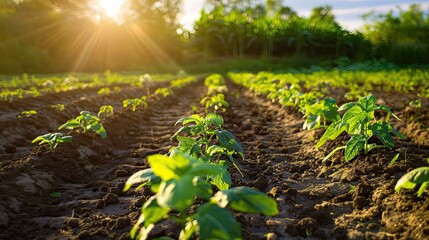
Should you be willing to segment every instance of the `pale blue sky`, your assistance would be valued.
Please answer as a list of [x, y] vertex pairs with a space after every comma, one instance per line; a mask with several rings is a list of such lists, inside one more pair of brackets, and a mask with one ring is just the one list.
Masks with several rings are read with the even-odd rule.
[[[429, 0], [422, 1], [402, 0], [377, 0], [379, 1], [371, 0], [326, 0], [322, 1], [308, 0], [284, 0], [284, 5], [292, 7], [300, 16], [307, 16], [310, 14], [312, 7], [328, 4], [332, 6], [337, 19], [346, 29], [352, 30], [359, 29], [364, 23], [363, 19], [359, 16], [372, 10], [384, 13], [391, 9], [396, 9], [396, 5], [402, 8], [406, 8], [409, 4], [416, 3], [421, 3], [425, 9], [429, 9]], [[200, 11], [204, 5], [205, 0], [183, 0], [183, 12], [181, 18], [181, 23], [188, 29], [192, 29], [192, 22], [199, 17]]]

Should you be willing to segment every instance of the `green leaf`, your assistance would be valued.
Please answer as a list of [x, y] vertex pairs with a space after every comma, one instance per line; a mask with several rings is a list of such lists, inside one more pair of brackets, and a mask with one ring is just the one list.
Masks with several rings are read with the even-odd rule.
[[159, 221], [167, 217], [169, 212], [170, 212], [170, 209], [166, 207], [162, 207], [158, 205], [156, 196], [152, 196], [145, 202], [142, 208], [142, 213], [141, 213], [144, 217], [144, 227], [148, 227], [151, 224], [155, 224]]
[[353, 135], [351, 139], [347, 142], [345, 150], [345, 160], [348, 161], [352, 160], [355, 156], [356, 157], [359, 152], [360, 151], [364, 148], [365, 142], [365, 136], [357, 135]]
[[63, 128], [68, 129], [74, 129], [78, 127], [81, 127], [81, 125], [76, 119], [72, 119], [68, 121], [59, 127], [58, 130], [65, 129]]
[[200, 116], [198, 114], [194, 114], [194, 115], [182, 118], [178, 120], [175, 124], [176, 126], [178, 123], [182, 123], [182, 125], [186, 125], [186, 124], [194, 122], [194, 123], [198, 125], [202, 125], [204, 119]]
[[209, 147], [206, 151], [209, 156], [216, 156], [216, 155], [225, 153], [227, 151], [226, 148], [218, 146], [219, 145], [213, 145]]
[[397, 153], [391, 160], [389, 163], [389, 167], [390, 166], [394, 164], [398, 158], [400, 154], [401, 153]]
[[197, 163], [193, 163], [191, 168], [188, 173], [189, 174], [196, 176], [199, 176], [204, 177], [210, 175], [216, 175], [222, 173], [222, 168], [216, 165], [211, 163], [201, 162], [195, 162]]
[[193, 148], [197, 143], [197, 141], [195, 139], [187, 137], [177, 136], [177, 138], [179, 142], [178, 148], [183, 152], [189, 154], [191, 154], [191, 151]]
[[183, 132], [184, 133], [190, 133], [194, 126], [184, 126], [180, 128], [171, 138], [172, 139], [178, 135], [178, 134]]
[[[401, 188], [412, 189], [418, 184], [421, 184], [429, 182], [429, 167], [420, 167], [409, 172], [402, 176], [398, 181], [395, 187], [395, 191], [399, 192]], [[424, 190], [420, 191], [419, 189], [419, 193], [420, 193]], [[425, 188], [427, 185], [426, 183]]]
[[220, 131], [216, 131], [217, 141], [218, 139], [219, 143], [229, 151], [234, 151], [239, 154], [242, 157], [243, 161], [245, 157], [243, 148], [239, 141], [237, 141], [233, 135], [233, 134], [228, 131], [224, 130]]
[[204, 119], [204, 125], [208, 126], [209, 125], [213, 125], [217, 128], [215, 129], [220, 129], [221, 127], [224, 123], [224, 121], [222, 117], [214, 113], [209, 113]]
[[199, 226], [199, 234], [201, 239], [208, 239], [229, 240], [242, 239], [241, 231], [241, 227], [240, 225], [229, 211], [218, 206], [208, 203], [206, 203], [198, 207], [194, 218], [197, 222]]
[[157, 195], [156, 194], [158, 204], [162, 207], [167, 207], [179, 211], [183, 211], [193, 204], [195, 195], [197, 194], [197, 188], [194, 184], [194, 176], [190, 175], [185, 175], [177, 179], [169, 179], [171, 180], [161, 182]]
[[377, 122], [368, 126], [368, 127], [373, 133], [375, 135], [380, 139], [384, 146], [389, 147], [389, 148], [394, 147], [394, 144], [392, 136], [390, 135], [389, 128], [390, 123], [389, 125], [387, 122], [381, 121], [383, 122]]
[[177, 170], [176, 162], [173, 158], [159, 154], [154, 154], [156, 155], [151, 155], [147, 157], [149, 163], [155, 175], [159, 176], [163, 181], [166, 181], [175, 178], [179, 178], [179, 176]]
[[194, 184], [196, 187], [196, 192], [197, 196], [203, 199], [208, 199], [213, 195], [212, 186], [206, 181], [202, 178], [201, 177], [197, 177], [193, 179], [194, 183]]
[[278, 214], [278, 210], [276, 201], [263, 193], [252, 189], [247, 187], [236, 187], [228, 190], [220, 191], [216, 193], [212, 200], [213, 202], [217, 203], [220, 207], [224, 208], [228, 206], [237, 211], [245, 213], [260, 213], [267, 216], [274, 216]]
[[359, 104], [355, 102], [350, 102], [345, 104], [344, 104], [338, 108], [338, 111], [346, 111], [355, 106]]
[[151, 169], [145, 169], [135, 173], [127, 179], [123, 191], [125, 191], [129, 190], [131, 186], [137, 184], [147, 182], [160, 182], [160, 178], [154, 174], [153, 170]]
[[218, 189], [223, 190], [228, 190], [232, 183], [231, 176], [229, 172], [226, 168], [227, 167], [222, 167], [222, 172], [216, 175], [212, 175], [210, 176], [211, 180], [211, 184], [215, 185]]
[[316, 115], [308, 115], [303, 125], [303, 129], [305, 130], [309, 130], [313, 129], [320, 124], [320, 117]]
[[358, 101], [362, 106], [364, 111], [369, 112], [376, 110], [377, 106], [376, 105], [376, 97], [371, 94], [366, 96], [358, 100]]
[[322, 146], [327, 140], [333, 140], [337, 138], [341, 133], [347, 129], [347, 125], [345, 124], [341, 121], [337, 121], [329, 125], [325, 132], [322, 136], [319, 141], [316, 145], [316, 148], [318, 148]]

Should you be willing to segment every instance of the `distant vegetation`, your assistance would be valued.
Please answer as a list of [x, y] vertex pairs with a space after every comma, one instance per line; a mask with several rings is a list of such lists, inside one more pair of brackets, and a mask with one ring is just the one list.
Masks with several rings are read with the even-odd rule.
[[85, 0], [70, 1], [38, 0], [1, 0], [0, 8], [0, 73], [46, 72], [124, 70], [169, 70], [176, 71], [185, 66], [193, 67], [202, 60], [209, 61], [218, 58], [255, 58], [269, 61], [283, 59], [293, 59], [294, 65], [327, 63], [329, 65], [343, 58], [351, 62], [383, 59], [398, 64], [429, 64], [429, 13], [420, 5], [412, 5], [407, 9], [399, 9], [399, 13], [390, 12], [383, 14], [372, 12], [363, 16], [367, 23], [362, 32], [352, 32], [345, 29], [338, 23], [330, 6], [322, 6], [314, 8], [309, 17], [298, 16], [294, 10], [282, 4], [282, 1], [268, 0], [263, 4], [254, 4], [261, 1], [239, 1], [235, 0], [209, 1], [195, 25], [193, 31], [184, 31], [177, 20], [182, 0], [149, 1], [139, 0], [127, 0], [127, 10], [121, 11], [121, 22], [98, 14], [90, 5], [95, 1]]

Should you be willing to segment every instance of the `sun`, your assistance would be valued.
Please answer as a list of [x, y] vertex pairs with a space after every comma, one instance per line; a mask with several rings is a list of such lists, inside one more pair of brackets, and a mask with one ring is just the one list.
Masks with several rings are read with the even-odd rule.
[[97, 21], [99, 21], [102, 19], [109, 19], [119, 24], [122, 23], [122, 16], [124, 9], [124, 5], [127, 0], [93, 0], [91, 8], [95, 11], [95, 15], [94, 16]]

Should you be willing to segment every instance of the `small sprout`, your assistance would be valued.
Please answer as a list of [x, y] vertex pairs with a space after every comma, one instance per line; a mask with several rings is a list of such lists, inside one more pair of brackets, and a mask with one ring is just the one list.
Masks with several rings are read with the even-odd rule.
[[97, 93], [99, 95], [107, 94], [111, 92], [110, 88], [108, 87], [104, 87], [100, 89]]
[[147, 97], [145, 96], [140, 97], [142, 98], [125, 99], [122, 103], [124, 108], [132, 108], [130, 109], [134, 112], [139, 107], [143, 108], [143, 109], [147, 107], [148, 105], [147, 101]]
[[391, 160], [389, 163], [389, 167], [390, 166], [394, 164], [398, 158], [400, 154], [401, 153], [397, 153]]
[[410, 106], [420, 109], [421, 107], [421, 99], [416, 99], [418, 100], [410, 101], [409, 106]]
[[56, 109], [60, 111], [63, 111], [65, 108], [64, 104], [54, 104], [56, 105], [51, 105], [51, 108]]
[[33, 143], [40, 142], [39, 145], [45, 144], [49, 144], [48, 145], [51, 151], [56, 148], [59, 143], [70, 142], [71, 142], [72, 138], [72, 136], [65, 135], [61, 133], [48, 133], [43, 135], [42, 135], [35, 138], [32, 142]]
[[173, 93], [170, 89], [166, 88], [159, 88], [155, 90], [154, 94], [156, 95], [160, 95], [165, 98], [166, 97], [173, 94]]
[[29, 117], [37, 114], [37, 111], [35, 110], [30, 110], [26, 111], [22, 111], [19, 115], [18, 113], [17, 118], [20, 118], [24, 116], [28, 118]]
[[113, 115], [114, 111], [114, 110], [113, 106], [109, 105], [104, 105], [102, 106], [101, 106], [98, 113], [97, 114], [98, 117], [108, 117]]
[[52, 192], [50, 195], [51, 197], [55, 198], [59, 198], [63, 195], [59, 192]]

